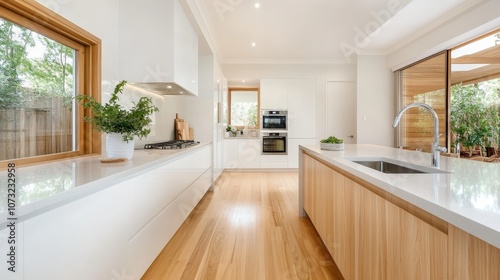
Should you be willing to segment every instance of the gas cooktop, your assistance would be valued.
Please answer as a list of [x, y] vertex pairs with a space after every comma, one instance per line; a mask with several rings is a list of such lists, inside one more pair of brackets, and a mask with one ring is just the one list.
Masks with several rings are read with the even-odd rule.
[[196, 145], [200, 143], [200, 142], [192, 140], [168, 140], [170, 141], [154, 143], [146, 144], [145, 143], [144, 149], [181, 149]]

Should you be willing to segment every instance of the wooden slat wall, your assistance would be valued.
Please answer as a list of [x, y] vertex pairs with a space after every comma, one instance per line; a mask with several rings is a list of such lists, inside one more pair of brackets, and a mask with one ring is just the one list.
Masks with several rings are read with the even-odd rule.
[[63, 101], [57, 98], [53, 98], [49, 103], [53, 108], [9, 109], [0, 109], [0, 160], [4, 160], [66, 152], [72, 151], [72, 133], [73, 133], [71, 108], [64, 106]]
[[[447, 103], [446, 90], [447, 85], [446, 74], [446, 53], [443, 53], [412, 66], [402, 71], [402, 106], [417, 102], [424, 103], [431, 105], [438, 115], [439, 121], [439, 131], [442, 135], [439, 140], [441, 146], [446, 146], [446, 130], [447, 118], [446, 107]], [[401, 138], [403, 147], [410, 149], [420, 149], [423, 151], [430, 152], [434, 136], [433, 131], [433, 117], [424, 109], [414, 108], [405, 112], [401, 121], [402, 136]]]

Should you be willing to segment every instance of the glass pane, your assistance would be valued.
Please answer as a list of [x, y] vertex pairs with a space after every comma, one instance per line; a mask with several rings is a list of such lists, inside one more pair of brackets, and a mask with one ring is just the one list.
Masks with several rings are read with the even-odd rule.
[[257, 127], [258, 123], [258, 91], [235, 91], [230, 91], [231, 97], [231, 121], [230, 125], [235, 126]]
[[[495, 33], [452, 50], [451, 55], [451, 113], [451, 140], [455, 147], [460, 142], [461, 150], [467, 152], [465, 155], [472, 156], [476, 154], [491, 156], [495, 151], [500, 141], [499, 115], [500, 75], [500, 33]], [[487, 152], [487, 147], [493, 148], [492, 152]]]
[[74, 151], [76, 146], [74, 107], [75, 83], [75, 50], [37, 33], [1, 18], [0, 19], [0, 160], [14, 159]]
[[[447, 102], [446, 95], [446, 72], [447, 68], [446, 61], [446, 52], [412, 66], [401, 71], [402, 107], [412, 103], [425, 103], [431, 106], [435, 110], [438, 115], [439, 120], [440, 146], [446, 146], [446, 106]], [[434, 135], [433, 132], [434, 126], [432, 117], [426, 109], [420, 108], [412, 108], [405, 112], [400, 123], [401, 129], [401, 145], [406, 148], [411, 149], [419, 149], [430, 153]]]

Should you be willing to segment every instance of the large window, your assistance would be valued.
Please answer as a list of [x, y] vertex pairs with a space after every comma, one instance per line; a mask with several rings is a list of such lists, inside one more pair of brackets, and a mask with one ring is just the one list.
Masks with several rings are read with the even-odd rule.
[[30, 163], [100, 152], [100, 142], [89, 126], [82, 123], [84, 111], [82, 107], [75, 103], [75, 94], [86, 94], [100, 98], [99, 73], [100, 43], [98, 39], [54, 14], [36, 2], [12, 1], [8, 3], [0, 3], [0, 76], [0, 168], [5, 168], [7, 162]]
[[475, 154], [489, 157], [495, 154], [495, 150], [500, 142], [500, 119], [499, 115], [500, 101], [500, 32], [496, 31], [470, 42], [466, 43], [451, 50], [451, 69], [450, 73], [451, 87], [451, 105], [450, 109], [451, 137], [451, 146], [456, 147], [461, 147], [466, 156], [471, 157]]
[[228, 105], [229, 103], [228, 114], [229, 118], [228, 120], [228, 124], [235, 127], [242, 128], [246, 127], [251, 128], [259, 128], [259, 92], [258, 88], [229, 88], [229, 94]]
[[[500, 141], [499, 115], [500, 107], [500, 32], [497, 30], [478, 38], [397, 71], [399, 92], [398, 97], [399, 110], [406, 105], [416, 102], [421, 102], [433, 106], [439, 117], [440, 145], [446, 145], [450, 151], [466, 150], [471, 157], [473, 153], [484, 154], [488, 148], [497, 148]], [[398, 146], [426, 151], [430, 151], [433, 124], [430, 116], [425, 110], [413, 109], [402, 120], [402, 124], [398, 134]]]

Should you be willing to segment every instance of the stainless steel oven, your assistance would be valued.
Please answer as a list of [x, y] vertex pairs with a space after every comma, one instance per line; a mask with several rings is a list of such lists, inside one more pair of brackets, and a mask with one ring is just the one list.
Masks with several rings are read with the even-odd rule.
[[262, 132], [262, 154], [272, 155], [270, 154], [279, 155], [287, 155], [287, 132]]
[[261, 126], [261, 130], [286, 130], [287, 128], [287, 111], [283, 110], [262, 110], [261, 113], [261, 119], [262, 117]]

